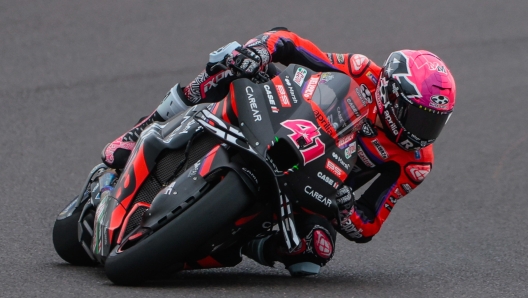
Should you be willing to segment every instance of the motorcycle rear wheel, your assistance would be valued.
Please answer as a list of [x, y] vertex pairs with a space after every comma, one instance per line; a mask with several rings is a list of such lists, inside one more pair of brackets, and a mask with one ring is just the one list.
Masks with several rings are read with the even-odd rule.
[[107, 276], [113, 283], [121, 285], [136, 285], [153, 277], [163, 272], [170, 267], [174, 268], [183, 263], [188, 256], [218, 233], [222, 229], [233, 223], [239, 214], [252, 204], [253, 196], [239, 176], [230, 170], [212, 189], [180, 215], [145, 239], [122, 251], [120, 246], [115, 247], [105, 261], [105, 272]]

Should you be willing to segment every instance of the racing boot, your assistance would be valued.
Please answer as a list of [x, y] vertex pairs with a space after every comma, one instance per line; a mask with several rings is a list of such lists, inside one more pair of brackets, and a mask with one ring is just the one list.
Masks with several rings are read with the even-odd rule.
[[274, 254], [274, 250], [276, 250], [276, 233], [265, 237], [252, 240], [245, 245], [242, 249], [242, 254], [262, 265], [266, 266], [273, 267], [277, 256]]
[[296, 277], [315, 275], [319, 273], [321, 268], [333, 257], [336, 237], [336, 233], [334, 229], [327, 220], [315, 215], [297, 215], [296, 220], [296, 225], [298, 229], [298, 234], [301, 239], [301, 244], [290, 253], [282, 243], [281, 235], [277, 233], [271, 235], [263, 238], [252, 240], [243, 248], [242, 253], [248, 257], [263, 265], [273, 267], [274, 261], [278, 261], [284, 264], [291, 276]]
[[180, 113], [189, 107], [185, 104], [185, 96], [179, 83], [169, 90], [169, 91], [164, 99], [153, 113], [146, 117], [141, 118], [139, 122], [134, 127], [112, 142], [106, 145], [102, 152], [102, 161], [108, 166], [115, 169], [120, 169], [124, 168], [130, 155], [132, 150], [135, 146], [138, 139], [144, 129], [154, 122], [158, 122], [165, 121]]

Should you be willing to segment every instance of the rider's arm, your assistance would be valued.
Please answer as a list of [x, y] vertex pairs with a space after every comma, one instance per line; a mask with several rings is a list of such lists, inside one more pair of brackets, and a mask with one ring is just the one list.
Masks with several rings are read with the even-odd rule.
[[285, 28], [275, 28], [248, 41], [245, 46], [249, 46], [264, 45], [271, 55], [271, 62], [277, 62], [284, 65], [295, 64], [299, 64], [307, 67], [315, 71], [337, 71], [345, 73], [350, 76], [361, 75], [363, 70], [367, 69], [371, 61], [365, 56], [358, 54], [325, 53], [309, 40], [302, 38], [294, 32], [289, 31]]
[[[395, 161], [390, 161], [380, 166], [379, 172], [379, 176], [355, 203], [348, 218], [341, 229], [337, 230], [348, 239], [360, 243], [364, 243], [370, 241], [374, 235], [378, 233], [382, 225], [387, 219], [397, 202], [420, 184], [423, 181], [417, 181], [413, 175], [419, 175], [418, 172], [413, 172], [412, 165], [408, 163], [402, 164]], [[429, 164], [429, 170], [432, 164], [432, 158]]]

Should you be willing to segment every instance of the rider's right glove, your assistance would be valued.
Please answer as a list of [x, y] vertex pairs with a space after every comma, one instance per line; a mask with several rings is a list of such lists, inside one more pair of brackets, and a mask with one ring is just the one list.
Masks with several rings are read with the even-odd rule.
[[269, 64], [269, 54], [266, 49], [261, 46], [257, 46], [255, 47], [241, 47], [236, 49], [233, 53], [234, 54], [232, 57], [228, 57], [226, 62], [231, 68], [236, 70], [238, 76], [251, 78], [256, 75], [257, 72], [261, 71], [265, 72], [268, 64]]

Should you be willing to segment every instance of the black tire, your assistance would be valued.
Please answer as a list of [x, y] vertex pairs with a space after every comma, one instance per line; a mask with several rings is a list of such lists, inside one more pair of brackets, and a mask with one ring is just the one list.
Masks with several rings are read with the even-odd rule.
[[113, 283], [121, 285], [136, 285], [157, 275], [169, 267], [173, 267], [180, 263], [208, 240], [218, 233], [221, 229], [234, 222], [239, 214], [251, 204], [253, 196], [235, 172], [228, 172], [224, 179], [188, 209], [152, 235], [124, 251], [117, 253], [118, 248], [114, 248], [105, 262], [105, 271], [107, 276]]
[[[53, 243], [56, 251], [61, 258], [72, 265], [83, 266], [93, 266], [97, 264], [95, 261], [90, 258], [83, 248], [81, 243], [78, 240], [78, 223], [82, 210], [82, 206], [79, 206], [72, 214], [72, 215], [63, 219], [57, 220], [55, 222], [53, 230]], [[88, 214], [85, 219], [89, 221], [93, 219], [93, 214]]]

